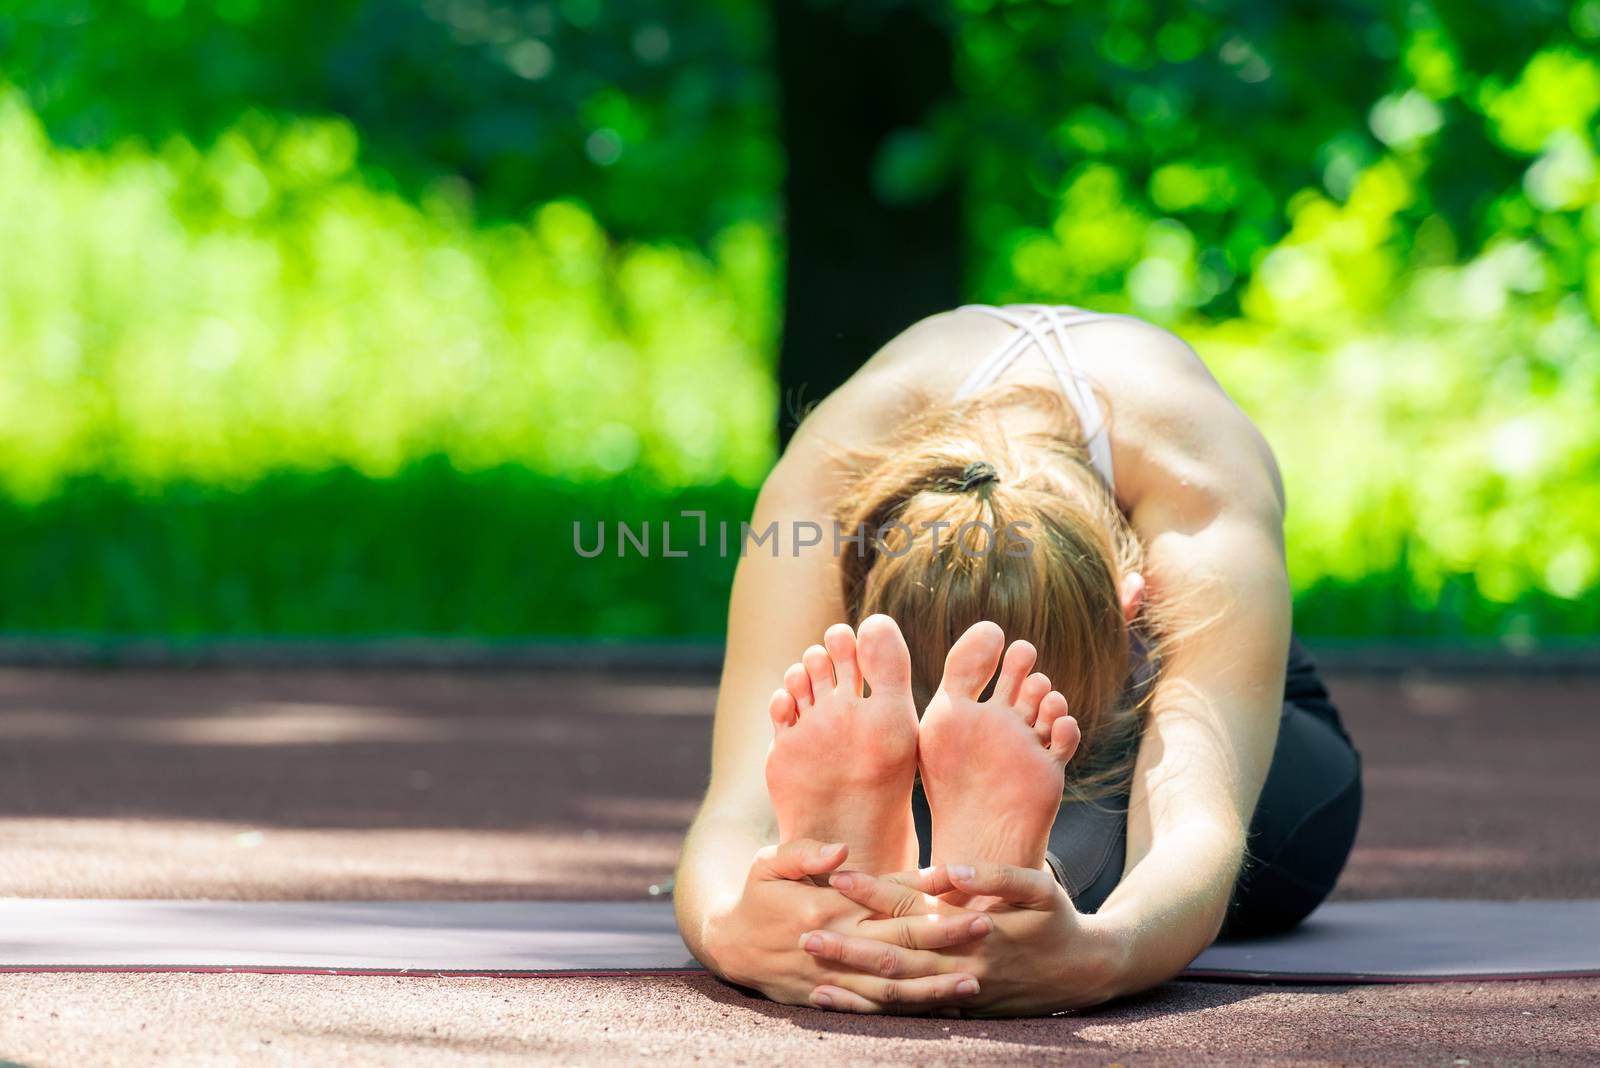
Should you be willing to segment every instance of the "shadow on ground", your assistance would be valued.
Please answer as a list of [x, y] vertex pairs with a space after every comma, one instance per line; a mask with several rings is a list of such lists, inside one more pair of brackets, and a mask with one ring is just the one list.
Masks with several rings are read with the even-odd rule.
[[[412, 898], [640, 897], [668, 877], [707, 774], [714, 679], [707, 676], [529, 672], [0, 671], [0, 846], [12, 861], [0, 869], [0, 893], [13, 895]], [[1600, 850], [1589, 819], [1600, 807], [1600, 779], [1592, 771], [1599, 677], [1506, 675], [1460, 679], [1421, 675], [1334, 678], [1331, 685], [1366, 761], [1367, 803], [1363, 829], [1339, 896], [1564, 897], [1592, 895], [1600, 884]]]

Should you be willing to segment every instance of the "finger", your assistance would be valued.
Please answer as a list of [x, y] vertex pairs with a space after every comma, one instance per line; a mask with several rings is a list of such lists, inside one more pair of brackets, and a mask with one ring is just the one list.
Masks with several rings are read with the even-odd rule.
[[1024, 640], [1017, 640], [1006, 651], [999, 673], [994, 696], [1006, 705], [1016, 705], [1019, 694], [1037, 659], [1037, 651], [1032, 644]]
[[812, 645], [806, 649], [802, 657], [802, 663], [809, 678], [814, 699], [819, 701], [832, 692], [835, 684], [832, 661], [827, 652], [821, 645]]
[[1009, 904], [1022, 908], [1043, 909], [1053, 907], [1059, 900], [1061, 891], [1053, 876], [1045, 871], [992, 863], [959, 864], [954, 863], [946, 865], [950, 880], [958, 890], [976, 896], [990, 896], [999, 898]]
[[878, 878], [856, 871], [839, 871], [828, 882], [846, 898], [885, 918], [856, 921], [856, 933], [908, 948], [931, 949], [963, 944], [985, 936], [993, 929], [993, 921], [981, 912], [965, 910], [970, 895], [960, 894], [944, 875], [937, 886], [939, 893], [956, 893], [960, 900], [942, 901], [920, 885], [936, 868], [921, 872], [909, 872]]
[[982, 915], [967, 909], [971, 896], [960, 892], [948, 878], [948, 874], [941, 865], [913, 871], [882, 876], [882, 880], [909, 888], [937, 903], [941, 915]]
[[778, 689], [772, 696], [769, 706], [769, 715], [776, 729], [791, 726], [797, 721], [798, 709], [792, 695], [787, 689]]
[[1015, 703], [1018, 710], [1023, 713], [1025, 721], [1032, 727], [1036, 724], [1041, 702], [1051, 689], [1051, 683], [1048, 676], [1037, 672], [1028, 676], [1021, 686]]
[[811, 1006], [828, 1011], [862, 1014], [875, 1014], [884, 1012], [885, 1010], [864, 998], [850, 991], [831, 985], [824, 985], [814, 989], [809, 999]]
[[852, 929], [860, 936], [880, 942], [918, 950], [944, 949], [967, 944], [985, 937], [994, 929], [993, 920], [982, 913], [963, 909], [946, 915], [858, 921]]
[[950, 914], [911, 916], [898, 918], [859, 921], [854, 929], [861, 936], [911, 949], [939, 949], [968, 943], [984, 937], [993, 930], [993, 920], [981, 913], [962, 910]]
[[1075, 719], [1068, 714], [1056, 720], [1052, 727], [1050, 742], [1050, 750], [1053, 756], [1064, 765], [1071, 760], [1076, 751], [1081, 739], [1081, 731]]
[[950, 879], [947, 865], [938, 865], [914, 872], [882, 877], [888, 881], [893, 881], [909, 887], [939, 903], [942, 915], [963, 915], [972, 916], [985, 914], [969, 908], [976, 895], [965, 891]]
[[[926, 868], [877, 877], [881, 881], [904, 887], [931, 898], [936, 898], [955, 889], [954, 884], [949, 881], [948, 874], [943, 864]], [[858, 874], [854, 871], [847, 873], [853, 877]]]
[[892, 873], [874, 877], [883, 881], [914, 888], [919, 886], [924, 876], [924, 871], [929, 869], [911, 869], [904, 871]]
[[795, 663], [786, 670], [783, 681], [784, 687], [794, 700], [798, 711], [802, 712], [813, 705], [813, 695], [809, 676], [803, 664]]
[[857, 661], [857, 645], [855, 633], [848, 624], [840, 623], [829, 627], [824, 636], [824, 647], [831, 658], [838, 689], [842, 692], [855, 696], [861, 696], [861, 673]]
[[911, 979], [886, 979], [863, 975], [837, 975], [833, 982], [818, 986], [810, 998], [813, 1005], [838, 1011], [876, 1013], [921, 1013], [974, 996], [980, 989], [978, 981], [971, 974], [954, 973]]
[[819, 960], [832, 962], [869, 974], [887, 978], [905, 979], [941, 974], [955, 969], [956, 961], [935, 952], [910, 949], [869, 938], [842, 935], [834, 931], [814, 930], [802, 934], [799, 944], [804, 951]]
[[900, 917], [936, 913], [939, 909], [939, 901], [913, 886], [909, 886], [889, 879], [881, 879], [860, 871], [840, 871], [830, 878], [829, 884], [842, 895], [882, 916]]
[[832, 871], [840, 865], [848, 855], [848, 847], [842, 843], [823, 843], [813, 839], [794, 839], [780, 845], [765, 847], [757, 852], [752, 870], [753, 876], [771, 879], [798, 880]]

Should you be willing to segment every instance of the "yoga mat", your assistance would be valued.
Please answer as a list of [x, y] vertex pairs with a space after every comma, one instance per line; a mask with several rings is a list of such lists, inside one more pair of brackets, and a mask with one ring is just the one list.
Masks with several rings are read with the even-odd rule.
[[[699, 971], [677, 935], [670, 906], [657, 902], [238, 902], [229, 901], [0, 899], [0, 971], [224, 971], [357, 974], [521, 976], [665, 974]], [[1401, 982], [1600, 976], [1600, 901], [1497, 902], [1407, 900], [1334, 903], [1323, 906], [1299, 928], [1283, 936], [1212, 946], [1185, 973], [1186, 977], [1275, 982]]]

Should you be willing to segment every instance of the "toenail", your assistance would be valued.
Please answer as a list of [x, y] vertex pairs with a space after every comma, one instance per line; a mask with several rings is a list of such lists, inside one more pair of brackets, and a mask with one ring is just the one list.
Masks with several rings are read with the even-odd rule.
[[812, 995], [812, 1000], [815, 1005], [822, 1008], [833, 1008], [833, 1000], [830, 994], [821, 992], [817, 992]]
[[803, 943], [803, 948], [809, 953], [817, 954], [821, 952], [824, 945], [824, 941], [820, 934], [812, 933], [805, 936]]
[[973, 867], [969, 865], [949, 865], [948, 872], [952, 879], [962, 881], [971, 881], [975, 876], [975, 871]]
[[974, 980], [969, 978], [963, 980], [956, 985], [956, 995], [964, 997], [974, 995], [979, 991], [979, 984]]

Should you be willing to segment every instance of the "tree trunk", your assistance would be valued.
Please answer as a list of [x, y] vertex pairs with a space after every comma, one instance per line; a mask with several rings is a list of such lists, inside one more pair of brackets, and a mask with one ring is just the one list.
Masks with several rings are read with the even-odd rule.
[[918, 127], [953, 90], [951, 43], [948, 28], [930, 20], [919, 5], [871, 5], [849, 0], [772, 0], [782, 98], [782, 134], [789, 162], [785, 192], [785, 226], [788, 242], [784, 316], [778, 376], [781, 390], [780, 440], [786, 444], [800, 413], [840, 385], [879, 347], [917, 319], [958, 304], [962, 289], [961, 208], [958, 183], [949, 180], [936, 194], [907, 204], [887, 204], [874, 190], [873, 169], [883, 143], [894, 131]]

